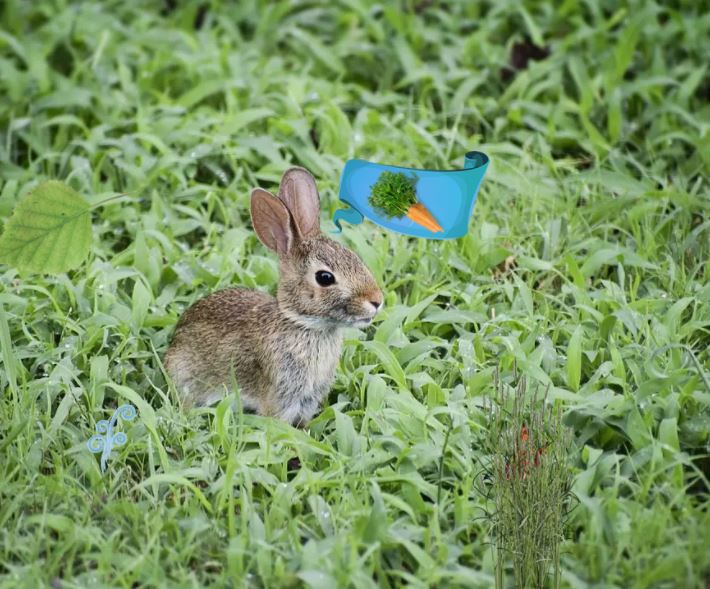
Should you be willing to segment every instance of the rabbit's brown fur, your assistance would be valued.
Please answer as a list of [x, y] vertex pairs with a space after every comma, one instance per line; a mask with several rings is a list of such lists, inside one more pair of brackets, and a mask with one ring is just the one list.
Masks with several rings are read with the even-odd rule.
[[[278, 198], [257, 188], [252, 195], [252, 220], [259, 239], [279, 254], [280, 281], [276, 298], [261, 292], [238, 288], [219, 291], [199, 301], [186, 311], [179, 321], [165, 361], [167, 370], [188, 405], [213, 403], [227, 392], [234, 378], [238, 384], [244, 408], [283, 419], [295, 425], [305, 425], [317, 411], [333, 382], [341, 348], [341, 327], [367, 325], [382, 302], [382, 294], [370, 272], [353, 252], [321, 234], [318, 221], [319, 201], [312, 176], [300, 167], [285, 173]], [[332, 272], [337, 282], [330, 286], [321, 286], [314, 277], [318, 270]]]

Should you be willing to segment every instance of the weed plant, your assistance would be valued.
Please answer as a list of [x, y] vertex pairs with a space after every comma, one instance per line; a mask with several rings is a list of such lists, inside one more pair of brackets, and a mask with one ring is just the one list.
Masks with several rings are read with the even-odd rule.
[[542, 589], [549, 586], [559, 589], [561, 581], [561, 547], [565, 541], [566, 517], [572, 502], [571, 490], [572, 476], [569, 456], [572, 452], [570, 431], [563, 426], [560, 409], [537, 397], [537, 391], [530, 391], [526, 385], [525, 377], [521, 377], [512, 394], [506, 385], [497, 380], [497, 396], [490, 406], [488, 435], [486, 446], [491, 456], [486, 479], [490, 486], [492, 508], [489, 515], [496, 554], [496, 589], [503, 589], [506, 564], [512, 560], [512, 574], [516, 589]]

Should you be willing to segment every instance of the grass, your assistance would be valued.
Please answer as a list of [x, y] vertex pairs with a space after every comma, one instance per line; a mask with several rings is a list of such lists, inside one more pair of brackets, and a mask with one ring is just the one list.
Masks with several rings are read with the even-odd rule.
[[[6, 219], [20, 197], [47, 178], [63, 179], [94, 204], [123, 191], [128, 195], [93, 210], [93, 245], [87, 263], [67, 275], [40, 277], [0, 266], [0, 587], [452, 587], [492, 587], [495, 574], [489, 527], [481, 515], [489, 505], [474, 483], [486, 458], [482, 449], [496, 369], [505, 386], [515, 387], [514, 368], [561, 406], [575, 437], [572, 536], [562, 547], [563, 588], [702, 588], [710, 583], [709, 437], [710, 433], [710, 296], [709, 91], [710, 18], [701, 3], [677, 2], [483, 2], [206, 2], [88, 2], [7, 0], [0, 10], [0, 218]], [[184, 414], [164, 377], [160, 360], [180, 311], [204, 294], [234, 283], [273, 291], [277, 278], [276, 260], [259, 245], [249, 224], [248, 195], [254, 185], [273, 188], [287, 165], [304, 165], [316, 175], [322, 193], [324, 226], [337, 206], [339, 174], [350, 156], [418, 168], [458, 167], [468, 149], [482, 150], [492, 159], [467, 236], [451, 242], [409, 239], [366, 224], [346, 229], [342, 238], [362, 256], [387, 292], [382, 317], [368, 332], [350, 332], [329, 402], [307, 431], [230, 410], [230, 398], [212, 408]], [[97, 423], [125, 401], [140, 411], [103, 477], [85, 445]]]

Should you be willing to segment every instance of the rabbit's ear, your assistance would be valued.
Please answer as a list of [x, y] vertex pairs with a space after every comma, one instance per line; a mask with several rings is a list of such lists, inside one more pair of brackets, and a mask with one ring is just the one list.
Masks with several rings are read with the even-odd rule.
[[284, 203], [291, 214], [300, 238], [306, 238], [317, 236], [320, 232], [320, 202], [315, 180], [311, 174], [303, 168], [295, 167], [286, 171], [282, 178], [279, 193], [279, 197]]
[[272, 194], [260, 188], [255, 188], [251, 194], [251, 210], [252, 224], [259, 239], [265, 246], [275, 251], [280, 255], [288, 254], [293, 243], [293, 237], [289, 212], [283, 202]]

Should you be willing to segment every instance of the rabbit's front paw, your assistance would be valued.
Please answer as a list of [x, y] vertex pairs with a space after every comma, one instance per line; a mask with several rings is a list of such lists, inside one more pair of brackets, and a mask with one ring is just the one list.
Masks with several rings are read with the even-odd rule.
[[299, 428], [305, 428], [319, 409], [319, 403], [318, 399], [311, 397], [302, 397], [284, 404], [278, 412], [277, 417], [289, 423], [293, 426]]

